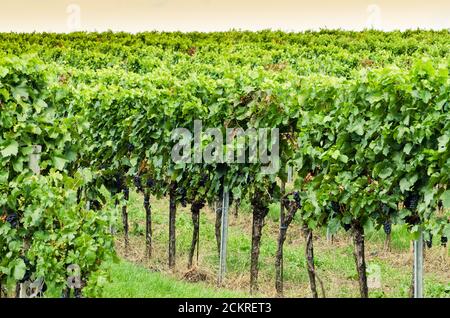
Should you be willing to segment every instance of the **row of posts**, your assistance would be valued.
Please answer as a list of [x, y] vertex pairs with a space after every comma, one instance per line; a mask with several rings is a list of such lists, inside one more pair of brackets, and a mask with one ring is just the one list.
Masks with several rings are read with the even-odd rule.
[[[218, 284], [221, 285], [224, 279], [226, 271], [227, 246], [228, 236], [229, 198], [229, 189], [225, 188], [224, 191], [222, 206], [221, 235], [220, 254], [218, 280]], [[414, 298], [423, 298], [423, 233], [421, 231], [418, 239], [414, 241]], [[42, 150], [42, 146], [38, 145], [32, 145], [32, 152], [29, 156], [29, 169], [36, 175], [40, 175], [40, 167], [39, 163]], [[292, 166], [288, 166], [287, 171], [287, 182], [291, 183], [293, 179], [293, 171]], [[20, 284], [20, 297], [23, 298], [27, 297], [25, 287], [24, 289], [24, 284]], [[327, 239], [330, 235], [329, 229], [327, 229]]]

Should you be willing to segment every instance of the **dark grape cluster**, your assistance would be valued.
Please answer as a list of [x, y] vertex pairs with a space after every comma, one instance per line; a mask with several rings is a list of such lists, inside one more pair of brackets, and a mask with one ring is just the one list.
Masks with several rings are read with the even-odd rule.
[[406, 208], [410, 210], [411, 211], [416, 211], [420, 196], [416, 193], [410, 193], [410, 194], [406, 196], [404, 203]]
[[338, 202], [334, 201], [332, 201], [331, 204], [332, 210], [337, 214], [341, 213], [340, 212], [340, 207]]
[[179, 200], [179, 201], [183, 207], [186, 207], [187, 205], [187, 198], [186, 200], [187, 193], [186, 189], [182, 187], [178, 187], [177, 189], [177, 193]]
[[419, 216], [417, 215], [419, 214], [415, 214], [407, 216], [404, 219], [407, 224], [411, 225], [415, 225], [420, 223], [420, 221], [421, 221]]
[[8, 214], [8, 216], [6, 218], [6, 222], [8, 222], [11, 226], [13, 228], [17, 228], [17, 227], [19, 223], [19, 218], [17, 214], [18, 213], [10, 213], [12, 214]]
[[141, 177], [140, 175], [135, 175], [133, 179], [133, 182], [136, 188], [139, 192], [143, 192], [143, 189]]
[[204, 201], [195, 201], [197, 202], [193, 202], [192, 205], [191, 209], [193, 212], [197, 212], [201, 210], [205, 205]]
[[200, 187], [204, 187], [206, 184], [208, 180], [209, 179], [207, 174], [205, 173], [204, 172], [201, 176], [199, 184]]
[[297, 205], [298, 206], [300, 207], [301, 206], [301, 202], [300, 193], [296, 191], [293, 194], [294, 199]]
[[345, 223], [342, 225], [345, 231], [348, 232], [351, 228], [351, 224], [347, 224]]
[[101, 210], [102, 205], [101, 205], [100, 201], [96, 200], [90, 200], [90, 208], [95, 211], [97, 211]]
[[185, 196], [187, 192], [185, 188], [183, 187], [178, 187], [177, 190], [177, 194], [181, 196], [179, 197], [181, 197]]
[[125, 200], [128, 200], [129, 198], [129, 188], [127, 187], [126, 186], [123, 190]]
[[116, 175], [116, 187], [117, 191], [121, 191], [119, 190], [122, 189], [123, 184], [122, 179], [120, 175]]
[[446, 247], [448, 242], [448, 238], [445, 236], [441, 236], [441, 245], [445, 247]]
[[153, 178], [149, 177], [146, 182], [147, 189], [148, 188], [153, 188], [155, 186], [155, 182]]
[[432, 247], [432, 242], [433, 236], [430, 232], [429, 236], [429, 240], [426, 240], [425, 242], [427, 247], [430, 248]]
[[391, 234], [391, 229], [392, 231], [391, 227], [392, 225], [390, 220], [388, 220], [384, 222], [383, 227], [385, 234], [387, 235]]
[[127, 146], [127, 150], [130, 152], [132, 152], [135, 148], [133, 144], [132, 143], [128, 143]]

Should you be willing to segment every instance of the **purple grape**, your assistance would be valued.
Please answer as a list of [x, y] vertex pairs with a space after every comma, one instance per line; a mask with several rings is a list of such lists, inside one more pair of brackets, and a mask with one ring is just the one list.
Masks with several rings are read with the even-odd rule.
[[420, 196], [416, 193], [410, 193], [405, 199], [404, 204], [405, 202], [405, 207], [411, 211], [416, 211]]
[[448, 238], [445, 236], [441, 236], [441, 245], [445, 247], [446, 247], [448, 242]]
[[343, 225], [342, 225], [345, 231], [347, 232], [351, 229], [351, 225], [349, 224], [344, 223]]
[[388, 220], [384, 222], [383, 226], [385, 234], [388, 235], [391, 233], [391, 222], [392, 221]]
[[7, 222], [10, 223], [11, 227], [16, 229], [19, 223], [19, 219], [17, 214], [15, 213], [11, 213], [13, 214], [9, 214], [6, 219]]
[[427, 247], [430, 248], [432, 247], [432, 244], [433, 236], [430, 232], [429, 235], [429, 239], [425, 241]]

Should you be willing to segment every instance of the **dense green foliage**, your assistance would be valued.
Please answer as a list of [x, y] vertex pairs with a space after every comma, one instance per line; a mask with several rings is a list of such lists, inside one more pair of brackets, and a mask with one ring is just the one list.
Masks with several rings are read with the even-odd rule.
[[[434, 235], [450, 236], [449, 214], [450, 202], [449, 178], [450, 170], [449, 148], [450, 130], [449, 31], [415, 31], [386, 33], [373, 31], [359, 32], [326, 31], [289, 34], [278, 32], [182, 33], [147, 33], [132, 35], [123, 33], [25, 34], [0, 34], [0, 48], [4, 55], [34, 55], [32, 59], [7, 58], [0, 64], [1, 150], [2, 208], [17, 212], [24, 211], [28, 201], [45, 206], [49, 201], [55, 210], [80, 215], [86, 213], [83, 202], [106, 202], [105, 187], [115, 194], [134, 181], [145, 184], [155, 195], [164, 195], [176, 186], [178, 202], [214, 201], [227, 186], [235, 198], [251, 197], [264, 207], [280, 199], [277, 179], [286, 180], [285, 166], [292, 164], [300, 177], [295, 185], [302, 198], [301, 217], [310, 229], [327, 225], [335, 231], [341, 226], [373, 224], [381, 227], [386, 220], [409, 223], [415, 233], [421, 226]], [[170, 160], [173, 129], [183, 127], [193, 131], [194, 120], [201, 120], [204, 127], [239, 128], [280, 128], [280, 169], [277, 174], [261, 175], [261, 164], [192, 163], [176, 164]], [[8, 240], [19, 241], [31, 236], [27, 227], [20, 238], [6, 223], [1, 228], [7, 241], [0, 241], [5, 251], [16, 253], [2, 258], [3, 275], [10, 277], [18, 264], [21, 247]], [[36, 201], [23, 197], [23, 207], [17, 205], [13, 190], [24, 196], [25, 176], [32, 182], [49, 185], [55, 192], [61, 183], [66, 184], [54, 200]], [[105, 208], [87, 218], [99, 227], [90, 227], [92, 251], [108, 247]], [[46, 182], [31, 176], [25, 165], [32, 144], [44, 145], [41, 165]], [[84, 199], [73, 205], [66, 199], [57, 204], [59, 199], [70, 197], [82, 186]], [[84, 179], [83, 184], [75, 185], [74, 177]], [[408, 203], [413, 196], [418, 199], [417, 205]], [[91, 270], [90, 258], [86, 256], [86, 267]], [[21, 223], [28, 222], [25, 211]], [[92, 171], [86, 180], [86, 168]]]
[[[1, 107], [0, 120], [1, 124], [0, 137], [1, 152], [0, 207], [0, 285], [5, 284], [7, 279], [22, 281], [44, 277], [48, 290], [61, 291], [66, 288], [66, 282], [69, 276], [67, 267], [75, 263], [80, 268], [80, 279], [86, 281], [91, 278], [90, 274], [97, 271], [102, 260], [112, 256], [112, 239], [108, 228], [111, 216], [107, 207], [101, 212], [96, 213], [85, 208], [86, 201], [77, 199], [77, 191], [84, 183], [89, 181], [90, 172], [81, 170], [70, 176], [64, 168], [68, 162], [76, 160], [79, 147], [76, 142], [79, 138], [75, 117], [63, 117], [59, 116], [48, 89], [49, 82], [43, 65], [35, 59], [4, 58], [0, 60], [0, 103]], [[36, 175], [29, 167], [30, 156], [33, 151], [33, 144], [43, 147], [40, 156], [40, 174]], [[92, 289], [98, 286], [93, 282]]]

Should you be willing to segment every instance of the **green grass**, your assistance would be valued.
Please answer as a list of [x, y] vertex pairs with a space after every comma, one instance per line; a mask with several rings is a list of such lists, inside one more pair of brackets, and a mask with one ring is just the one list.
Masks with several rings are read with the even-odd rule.
[[109, 269], [111, 276], [111, 281], [106, 284], [104, 290], [102, 297], [111, 298], [217, 298], [245, 297], [244, 293], [240, 293], [222, 289], [212, 288], [201, 283], [193, 283], [183, 282], [159, 273], [151, 271], [145, 268], [126, 261], [122, 261], [118, 263], [109, 263], [105, 265]]
[[[138, 274], [151, 275], [149, 284], [161, 285], [155, 289], [157, 293], [171, 297], [209, 297], [210, 292], [219, 297], [223, 296], [215, 292], [215, 277], [219, 263], [214, 231], [214, 213], [207, 208], [201, 210], [200, 239], [200, 260], [197, 268], [211, 273], [209, 279], [201, 283], [181, 283], [183, 287], [177, 287], [181, 276], [187, 269], [187, 258], [192, 236], [192, 222], [189, 207], [183, 208], [179, 206], [177, 211], [176, 230], [177, 265], [174, 273], [167, 270], [168, 214], [168, 203], [166, 199], [158, 200], [152, 197], [152, 212], [154, 248], [154, 257], [144, 265], [150, 268], [156, 267], [163, 272], [159, 274], [133, 269]], [[404, 226], [393, 226], [391, 252], [386, 254], [383, 250], [384, 236], [383, 230], [367, 229], [366, 236], [366, 258], [369, 266], [378, 266], [381, 270], [382, 288], [370, 290], [370, 297], [407, 297], [411, 280], [412, 261], [410, 249], [411, 237]], [[324, 229], [315, 233], [314, 247], [316, 269], [323, 282], [327, 297], [358, 297], [358, 286], [350, 235], [342, 231], [338, 233], [335, 243], [326, 242]], [[226, 286], [232, 294], [247, 295], [250, 263], [251, 235], [251, 217], [250, 208], [247, 202], [243, 202], [238, 219], [230, 215]], [[284, 251], [285, 296], [290, 297], [310, 297], [309, 283], [305, 259], [304, 242], [299, 221], [295, 219], [289, 229]], [[278, 206], [272, 205], [263, 232], [259, 265], [260, 270], [259, 279], [261, 296], [274, 296], [274, 281], [275, 277], [274, 260], [277, 247], [278, 219], [279, 211]], [[437, 245], [427, 252], [426, 264], [432, 268], [425, 271], [425, 297], [450, 297], [450, 266], [448, 262], [449, 250], [445, 250]], [[126, 269], [123, 273], [119, 270], [126, 265], [111, 268], [114, 278], [112, 288], [117, 292], [111, 297], [145, 297], [149, 293], [145, 276], [128, 275]], [[132, 192], [129, 205], [130, 223], [134, 251], [143, 251], [145, 245], [144, 236], [144, 213], [141, 196]], [[116, 289], [121, 283], [125, 286]], [[118, 232], [119, 240], [122, 234]], [[143, 256], [138, 261], [142, 263]]]

